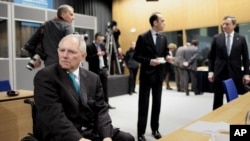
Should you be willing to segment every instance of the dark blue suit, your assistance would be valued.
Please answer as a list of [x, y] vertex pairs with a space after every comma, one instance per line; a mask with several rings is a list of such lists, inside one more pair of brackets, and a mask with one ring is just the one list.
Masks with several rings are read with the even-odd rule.
[[[223, 105], [223, 97], [224, 91], [222, 83], [222, 81], [226, 79], [231, 78], [233, 79], [236, 85], [239, 94], [242, 94], [246, 92], [246, 91], [242, 82], [243, 75], [249, 75], [249, 60], [248, 49], [246, 41], [244, 37], [236, 33], [234, 33], [230, 56], [228, 56], [227, 51], [225, 37], [225, 33], [220, 33], [222, 34], [215, 35], [212, 41], [211, 48], [208, 58], [209, 60], [209, 72], [214, 72], [214, 79], [215, 77], [214, 86], [214, 100], [213, 109], [215, 109]], [[241, 67], [242, 68], [243, 66], [244, 70], [242, 71]]]
[[151, 66], [150, 64], [150, 60], [159, 57], [163, 57], [165, 58], [168, 54], [169, 53], [168, 44], [166, 36], [162, 35], [160, 35], [161, 40], [160, 47], [157, 53], [156, 48], [156, 47], [154, 43], [153, 38], [151, 31], [151, 30], [148, 31], [138, 36], [135, 49], [134, 58], [137, 61], [141, 64], [140, 69], [140, 82], [139, 93], [138, 126], [137, 124], [138, 132], [138, 136], [144, 135], [146, 128], [148, 111], [149, 105], [150, 89], [152, 89], [152, 102], [151, 123], [151, 127], [152, 131], [157, 131], [159, 127], [159, 119], [161, 103], [162, 87], [162, 83], [164, 78], [164, 70], [165, 68], [163, 64], [161, 64], [157, 66]]

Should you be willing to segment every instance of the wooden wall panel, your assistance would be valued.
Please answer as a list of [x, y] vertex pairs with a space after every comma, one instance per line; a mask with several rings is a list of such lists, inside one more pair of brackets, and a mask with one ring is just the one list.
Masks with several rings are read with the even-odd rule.
[[[149, 17], [153, 12], [158, 11], [162, 13], [166, 20], [166, 24], [165, 31], [174, 31], [181, 30], [185, 31], [186, 29], [199, 28], [213, 26], [218, 26], [222, 23], [222, 18], [227, 15], [231, 15], [236, 16], [238, 23], [250, 22], [250, 15], [249, 17], [250, 9], [250, 0], [242, 0], [238, 1], [232, 0], [163, 0], [148, 2], [145, 0], [113, 0], [113, 7], [112, 15], [114, 20], [116, 20], [121, 31], [120, 42], [123, 52], [125, 52], [129, 47], [131, 41], [135, 41], [140, 33], [144, 32], [150, 28], [149, 21]], [[130, 32], [131, 28], [135, 28], [137, 30], [134, 33]], [[185, 43], [185, 37], [184, 40]]]

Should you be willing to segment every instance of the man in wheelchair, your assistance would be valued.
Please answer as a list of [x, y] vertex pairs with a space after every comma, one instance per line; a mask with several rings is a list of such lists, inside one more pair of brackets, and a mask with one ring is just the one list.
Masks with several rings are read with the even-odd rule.
[[59, 63], [51, 65], [39, 71], [34, 78], [34, 97], [36, 112], [34, 120], [35, 120], [35, 137], [40, 141], [113, 141], [134, 141], [134, 137], [129, 133], [125, 132], [113, 127], [111, 119], [108, 110], [108, 104], [104, 101], [103, 90], [99, 77], [95, 74], [78, 66], [86, 58], [86, 45], [83, 36], [74, 34], [69, 34], [60, 41], [58, 51]]

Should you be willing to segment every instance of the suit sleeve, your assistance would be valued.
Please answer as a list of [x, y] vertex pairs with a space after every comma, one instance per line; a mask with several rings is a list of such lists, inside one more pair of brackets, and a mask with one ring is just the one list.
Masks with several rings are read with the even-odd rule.
[[138, 62], [139, 62], [143, 64], [150, 64], [150, 58], [147, 58], [142, 55], [144, 44], [144, 40], [142, 36], [140, 35], [139, 34], [137, 41], [136, 40], [136, 45], [134, 54], [133, 58]]

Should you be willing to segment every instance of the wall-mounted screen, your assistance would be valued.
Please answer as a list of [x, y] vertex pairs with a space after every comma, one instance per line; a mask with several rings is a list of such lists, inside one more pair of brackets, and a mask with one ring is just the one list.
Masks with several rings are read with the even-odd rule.
[[191, 42], [193, 40], [198, 40], [199, 42], [199, 49], [200, 53], [198, 57], [198, 66], [206, 66], [208, 61], [207, 58], [210, 48], [212, 40], [214, 35], [218, 34], [218, 27], [216, 26], [212, 27], [202, 28], [192, 29], [186, 30], [187, 38], [187, 42]]

